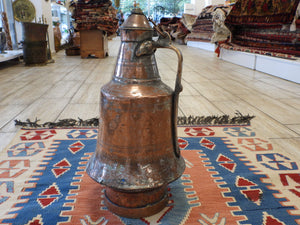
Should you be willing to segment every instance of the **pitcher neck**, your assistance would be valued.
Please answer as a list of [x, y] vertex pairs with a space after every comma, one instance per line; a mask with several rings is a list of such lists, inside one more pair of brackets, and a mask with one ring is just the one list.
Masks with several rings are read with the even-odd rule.
[[160, 80], [160, 78], [154, 54], [139, 56], [136, 55], [136, 49], [145, 41], [152, 41], [152, 31], [146, 30], [131, 30], [125, 29], [121, 31], [121, 44], [117, 61], [114, 73], [113, 79], [121, 82], [130, 83], [148, 82], [158, 80]]

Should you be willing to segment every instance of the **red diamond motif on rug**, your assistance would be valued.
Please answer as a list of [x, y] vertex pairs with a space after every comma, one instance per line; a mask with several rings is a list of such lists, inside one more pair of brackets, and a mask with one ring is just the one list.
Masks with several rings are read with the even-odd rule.
[[260, 205], [261, 200], [262, 192], [260, 189], [257, 189], [253, 190], [243, 190], [241, 191], [247, 198], [253, 202], [258, 205]]
[[63, 160], [55, 164], [54, 163], [54, 167], [69, 167], [72, 165], [65, 159], [63, 159]]
[[62, 175], [68, 171], [70, 169], [68, 168], [55, 168], [53, 169], [52, 170], [52, 171], [54, 174], [56, 178]]
[[234, 172], [236, 167], [236, 164], [234, 163], [221, 163], [220, 165], [231, 172]]
[[48, 198], [39, 198], [37, 199], [40, 204], [42, 207], [43, 208], [45, 208], [53, 203], [58, 197], [50, 197]]
[[58, 189], [54, 185], [49, 188], [45, 190], [45, 191], [40, 194], [42, 196], [55, 195], [59, 195], [60, 194]]
[[245, 178], [241, 177], [239, 177], [237, 181], [237, 185], [238, 187], [249, 186], [256, 186], [256, 184], [252, 182]]
[[69, 146], [71, 147], [67, 148], [74, 154], [76, 154], [76, 153], [84, 148], [84, 144], [82, 142], [78, 141], [77, 142]]
[[225, 162], [223, 163], [218, 164], [223, 167], [229, 171], [233, 173], [234, 172], [237, 165], [236, 164], [233, 160], [227, 157], [222, 154], [219, 154], [219, 155], [216, 161], [219, 162]]
[[50, 205], [57, 199], [60, 197], [57, 195], [61, 195], [61, 194], [56, 184], [57, 183], [54, 183], [51, 185], [41, 193], [40, 192], [39, 196], [48, 196], [46, 197], [42, 197], [37, 199], [42, 208], [45, 208]]
[[[53, 167], [52, 171], [56, 178], [57, 178], [64, 174], [68, 171], [70, 170], [71, 165], [67, 159], [65, 158], [63, 159], [57, 163], [53, 165], [54, 169]], [[65, 168], [65, 167], [69, 167], [70, 168]], [[54, 168], [57, 167], [59, 168]]]
[[180, 149], [184, 149], [188, 146], [188, 142], [183, 139], [179, 138], [178, 137], [178, 142]]
[[217, 160], [217, 162], [222, 162], [231, 161], [231, 162], [233, 161], [229, 158], [221, 154], [220, 154]]
[[265, 212], [264, 213], [264, 217], [263, 221], [264, 221], [263, 225], [286, 225], [286, 224], [280, 221], [276, 218], [270, 215]]
[[200, 144], [204, 147], [209, 148], [207, 149], [213, 150], [215, 148], [215, 144], [211, 141], [205, 138], [202, 138], [200, 142]]

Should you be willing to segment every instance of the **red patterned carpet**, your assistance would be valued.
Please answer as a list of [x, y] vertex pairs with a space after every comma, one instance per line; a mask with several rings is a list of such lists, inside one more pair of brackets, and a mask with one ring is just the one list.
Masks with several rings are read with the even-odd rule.
[[0, 156], [0, 224], [29, 224], [33, 225], [74, 224], [109, 224], [116, 225], [120, 224], [133, 225], [153, 224], [172, 225], [186, 224], [197, 225], [231, 225], [235, 224], [270, 225], [287, 225], [300, 224], [300, 163], [282, 149], [276, 149], [269, 140], [256, 136], [255, 130], [250, 126], [196, 126], [192, 127], [178, 127], [181, 152], [186, 162], [186, 169], [181, 178], [169, 185], [169, 193], [170, 199], [167, 207], [159, 213], [151, 217], [136, 219], [128, 219], [117, 216], [108, 211], [103, 204], [103, 187], [91, 179], [85, 172], [86, 163], [95, 149], [97, 133], [97, 129], [43, 129], [21, 130], [19, 134]]
[[220, 47], [227, 49], [238, 51], [242, 51], [259, 54], [290, 59], [297, 59], [300, 55], [300, 47], [299, 40], [300, 36], [299, 27], [298, 29], [295, 23], [295, 30], [289, 29], [294, 19], [297, 20], [296, 11], [300, 0], [237, 0], [226, 19], [225, 23], [232, 33], [230, 43], [222, 43]]

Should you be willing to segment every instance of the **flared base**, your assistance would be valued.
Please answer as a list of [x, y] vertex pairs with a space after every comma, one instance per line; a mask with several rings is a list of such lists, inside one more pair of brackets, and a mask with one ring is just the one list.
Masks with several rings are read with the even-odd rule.
[[106, 188], [105, 193], [105, 204], [110, 211], [120, 216], [130, 218], [136, 218], [147, 217], [155, 214], [161, 211], [168, 203], [168, 195], [166, 186], [158, 188], [144, 191], [136, 192], [127, 192], [116, 190], [110, 188]]

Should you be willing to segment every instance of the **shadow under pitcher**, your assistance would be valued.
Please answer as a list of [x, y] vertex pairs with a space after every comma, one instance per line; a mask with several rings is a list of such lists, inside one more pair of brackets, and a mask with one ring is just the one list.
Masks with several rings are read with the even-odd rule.
[[[137, 218], [150, 216], [159, 212], [168, 204], [168, 198], [167, 185], [181, 176], [185, 168], [185, 164], [180, 152], [177, 140], [177, 124], [178, 100], [179, 94], [182, 90], [181, 80], [182, 68], [182, 54], [171, 42], [170, 36], [159, 29], [151, 19], [148, 20], [140, 9], [135, 7], [127, 19], [120, 28], [121, 32], [121, 43], [119, 53], [112, 80], [101, 88], [101, 95], [99, 127], [99, 131], [96, 150], [88, 163], [86, 173], [98, 183], [105, 185], [105, 204], [109, 210], [120, 216], [131, 218]], [[174, 50], [178, 57], [177, 75], [174, 90], [162, 82], [159, 74], [154, 54], [157, 48], [166, 48]], [[148, 21], [150, 20], [159, 34], [158, 41], [153, 41], [153, 29]]]

